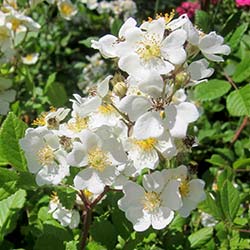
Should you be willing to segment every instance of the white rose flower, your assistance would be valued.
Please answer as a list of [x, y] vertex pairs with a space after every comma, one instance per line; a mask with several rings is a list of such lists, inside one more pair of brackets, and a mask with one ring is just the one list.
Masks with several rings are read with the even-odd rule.
[[47, 184], [51, 184], [56, 185], [60, 183], [64, 178], [64, 177], [69, 175], [69, 166], [66, 161], [66, 152], [60, 148], [59, 139], [53, 132], [49, 130], [45, 127], [39, 127], [35, 129], [30, 128], [26, 130], [25, 137], [20, 140], [20, 144], [25, 153], [27, 161], [28, 168], [30, 172], [36, 174], [36, 181], [39, 186]]
[[190, 179], [189, 180], [187, 167], [183, 165], [176, 167], [178, 168], [165, 170], [163, 172], [164, 177], [167, 182], [171, 182], [173, 180], [178, 180], [180, 181], [179, 186], [179, 192], [181, 196], [182, 201], [182, 205], [178, 210], [179, 214], [183, 217], [185, 217], [189, 216], [190, 212], [196, 208], [199, 202], [203, 201], [204, 200], [206, 196], [204, 190], [205, 183], [203, 180], [199, 179]]
[[144, 231], [150, 227], [151, 224], [154, 229], [160, 230], [164, 228], [171, 222], [174, 217], [174, 213], [171, 207], [175, 207], [177, 210], [181, 205], [180, 196], [178, 190], [179, 181], [172, 182], [169, 186], [165, 183], [161, 172], [157, 171], [151, 174], [143, 176], [143, 187], [137, 184], [132, 182], [128, 182], [124, 187], [123, 191], [125, 195], [123, 198], [118, 201], [118, 205], [121, 210], [125, 212], [126, 218], [133, 223], [134, 230], [139, 231]]

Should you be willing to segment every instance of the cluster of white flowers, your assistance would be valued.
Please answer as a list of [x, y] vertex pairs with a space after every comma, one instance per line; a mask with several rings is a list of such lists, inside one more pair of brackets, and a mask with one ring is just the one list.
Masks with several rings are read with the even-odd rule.
[[[165, 162], [170, 160], [188, 147], [193, 147], [194, 141], [187, 140], [188, 125], [199, 118], [198, 109], [188, 96], [187, 87], [195, 85], [213, 74], [213, 69], [208, 67], [209, 63], [204, 58], [188, 63], [189, 59], [200, 52], [209, 60], [218, 61], [223, 59], [217, 54], [228, 54], [230, 50], [228, 46], [223, 44], [223, 38], [212, 32], [206, 35], [194, 27], [185, 14], [176, 20], [170, 21], [171, 17], [165, 15], [154, 20], [150, 19], [138, 27], [134, 18], [129, 18], [120, 29], [118, 37], [107, 35], [93, 42], [93, 47], [99, 50], [105, 58], [116, 58], [121, 71], [126, 72], [112, 76], [108, 76], [93, 89], [88, 97], [82, 97], [77, 94], [74, 95], [72, 110], [61, 108], [43, 114], [34, 123], [39, 127], [27, 129], [25, 137], [19, 141], [26, 155], [29, 170], [36, 175], [37, 185], [53, 184], [57, 185], [65, 182], [66, 177], [70, 175], [70, 167], [80, 168], [78, 172], [74, 177], [73, 182], [74, 188], [82, 192], [86, 190], [96, 196], [103, 194], [107, 188], [122, 190], [125, 195], [118, 203], [120, 209], [124, 211], [127, 217], [133, 224], [135, 231], [145, 231], [151, 224], [154, 229], [162, 229], [172, 221], [175, 211], [185, 218], [205, 198], [204, 187], [204, 181], [192, 177], [186, 166], [182, 165], [175, 168], [166, 169]], [[137, 182], [137, 177], [143, 175], [142, 186]], [[150, 172], [145, 175], [145, 169]]]
[[100, 14], [107, 13], [111, 13], [116, 17], [124, 16], [123, 17], [123, 19], [126, 20], [131, 16], [133, 16], [135, 15], [137, 11], [137, 7], [135, 2], [132, 0], [123, 0], [105, 1], [89, 0], [79, 0], [83, 3], [86, 4], [87, 8], [92, 9], [90, 10], [96, 9]]
[[78, 11], [76, 6], [69, 0], [29, 0], [29, 3], [32, 8], [36, 6], [38, 4], [43, 3], [41, 2], [46, 2], [50, 4], [56, 4], [59, 12], [62, 18], [67, 19], [65, 20], [70, 20], [76, 15]]
[[1, 48], [0, 49], [2, 54], [1, 59], [2, 63], [8, 62], [14, 60], [16, 52], [15, 47], [19, 45], [25, 38], [29, 32], [36, 32], [40, 29], [40, 25], [31, 18], [25, 15], [22, 11], [18, 10], [18, 6], [17, 5], [16, 0], [4, 0], [0, 12], [0, 44]]

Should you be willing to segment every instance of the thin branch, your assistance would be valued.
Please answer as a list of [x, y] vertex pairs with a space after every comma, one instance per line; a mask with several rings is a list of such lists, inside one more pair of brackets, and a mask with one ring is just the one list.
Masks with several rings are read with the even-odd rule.
[[248, 117], [246, 116], [242, 122], [240, 126], [235, 133], [233, 139], [231, 140], [231, 144], [234, 144], [236, 142], [242, 131], [246, 126], [248, 122]]
[[228, 81], [233, 87], [235, 90], [238, 90], [238, 88], [230, 76], [224, 71], [223, 73], [225, 77]]

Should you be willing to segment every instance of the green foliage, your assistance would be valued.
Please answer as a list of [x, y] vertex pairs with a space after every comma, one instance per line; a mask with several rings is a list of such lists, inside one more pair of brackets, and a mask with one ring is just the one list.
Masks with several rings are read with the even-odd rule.
[[195, 97], [199, 100], [204, 101], [208, 101], [213, 100], [222, 96], [226, 94], [231, 88], [231, 86], [229, 82], [223, 80], [219, 80], [215, 79], [214, 80], [210, 80], [210, 81], [199, 84], [195, 89]]
[[25, 171], [26, 169], [26, 161], [22, 151], [19, 144], [19, 139], [21, 139], [24, 135], [24, 133], [27, 127], [27, 125], [16, 117], [14, 113], [10, 112], [2, 125], [0, 132], [0, 154], [3, 162], [10, 164], [11, 166], [20, 171]]
[[23, 207], [25, 202], [26, 196], [26, 191], [24, 190], [19, 190], [14, 194], [5, 199], [0, 201], [0, 243], [3, 239], [4, 235], [8, 234], [10, 232], [15, 228], [15, 224], [18, 218], [18, 213]]
[[195, 23], [199, 29], [201, 29], [203, 32], [208, 33], [210, 32], [211, 26], [210, 17], [208, 13], [202, 10], [197, 10], [195, 13]]
[[188, 238], [189, 242], [190, 240], [191, 248], [196, 249], [198, 248], [199, 249], [206, 243], [210, 240], [213, 234], [213, 228], [209, 227], [211, 228], [203, 228], [197, 231], [189, 236]]
[[241, 88], [230, 93], [227, 98], [227, 108], [229, 112], [232, 116], [250, 116], [250, 86], [248, 83], [247, 85]]

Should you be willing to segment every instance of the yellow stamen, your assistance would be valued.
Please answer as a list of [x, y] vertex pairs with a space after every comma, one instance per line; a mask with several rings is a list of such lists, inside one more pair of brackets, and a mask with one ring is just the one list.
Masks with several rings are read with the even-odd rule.
[[188, 180], [183, 180], [185, 181], [182, 181], [180, 186], [179, 189], [180, 193], [182, 197], [187, 197], [189, 193], [190, 189]]
[[140, 147], [143, 151], [148, 151], [152, 150], [157, 142], [158, 141], [154, 138], [147, 138], [149, 139], [141, 140], [134, 140], [134, 144], [135, 144]]
[[144, 198], [142, 202], [143, 204], [144, 209], [151, 212], [155, 209], [159, 207], [160, 207], [161, 201], [159, 194], [158, 194], [155, 192], [146, 192]]
[[75, 132], [79, 132], [87, 128], [88, 126], [88, 118], [86, 117], [82, 117], [76, 116], [75, 120], [74, 122], [70, 122], [68, 125], [68, 128], [73, 131]]
[[50, 110], [49, 112], [42, 112], [40, 116], [35, 119], [32, 123], [32, 125], [39, 126], [45, 126], [46, 124], [46, 116], [51, 112], [55, 112], [56, 110], [56, 108], [52, 106], [51, 105]]
[[60, 11], [61, 11], [63, 15], [68, 16], [70, 16], [74, 11], [74, 9], [72, 5], [68, 3], [64, 2], [60, 4]]
[[50, 146], [46, 145], [46, 146], [40, 149], [37, 153], [38, 160], [43, 166], [47, 165], [51, 165], [54, 162], [55, 158], [53, 150]]
[[101, 172], [103, 172], [104, 171], [106, 167], [111, 165], [111, 163], [108, 159], [107, 153], [103, 151], [99, 148], [95, 148], [95, 149], [90, 150], [88, 154], [88, 164], [92, 167]]
[[136, 51], [140, 58], [146, 61], [148, 61], [154, 58], [158, 58], [161, 56], [160, 43], [156, 38], [152, 36], [147, 36], [149, 37], [145, 37], [145, 40], [141, 42], [140, 41], [140, 46]]
[[105, 104], [107, 105], [103, 105], [99, 106], [98, 111], [102, 114], [107, 115], [113, 112], [114, 112], [115, 109], [109, 104]]

